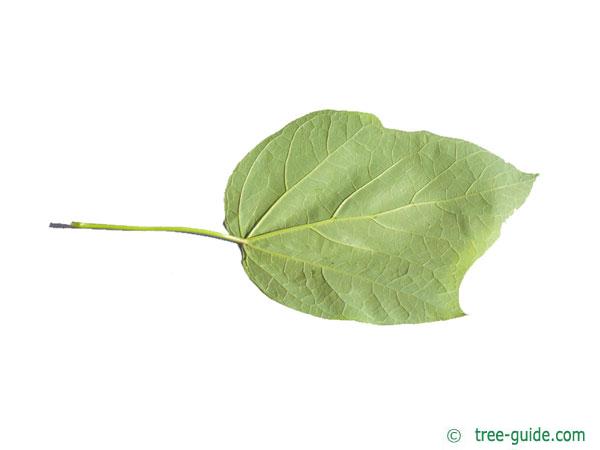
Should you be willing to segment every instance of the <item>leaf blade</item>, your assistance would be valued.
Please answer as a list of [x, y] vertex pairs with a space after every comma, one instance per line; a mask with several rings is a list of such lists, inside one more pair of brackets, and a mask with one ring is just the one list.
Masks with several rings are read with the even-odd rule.
[[[464, 273], [498, 236], [501, 224], [527, 197], [536, 176], [521, 172], [489, 152], [466, 141], [442, 137], [426, 132], [404, 132], [384, 128], [375, 116], [362, 113], [319, 111], [306, 116], [285, 127], [270, 142], [280, 141], [252, 151], [240, 165], [243, 169], [231, 176], [226, 197], [239, 197], [227, 205], [226, 223], [241, 221], [238, 228], [228, 225], [228, 230], [248, 239], [244, 249], [244, 268], [251, 279], [266, 295], [287, 306], [321, 317], [333, 319], [348, 319], [381, 324], [412, 323], [447, 319], [463, 315], [458, 302], [458, 290]], [[235, 177], [253, 186], [245, 192]], [[251, 160], [255, 173], [245, 169]], [[233, 206], [240, 208], [237, 218]]]

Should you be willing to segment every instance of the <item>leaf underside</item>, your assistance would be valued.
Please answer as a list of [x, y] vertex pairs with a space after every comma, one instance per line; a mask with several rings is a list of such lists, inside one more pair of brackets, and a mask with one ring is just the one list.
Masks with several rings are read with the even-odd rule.
[[523, 203], [530, 191], [536, 175], [524, 173], [484, 149], [463, 140], [443, 137], [427, 132], [406, 132], [384, 128], [377, 117], [367, 113], [336, 111], [318, 111], [299, 118], [262, 142], [240, 162], [230, 177], [225, 196], [226, 228], [233, 235], [247, 239], [243, 247], [243, 266], [249, 277], [267, 296], [291, 308], [328, 319], [346, 319], [381, 324], [415, 323], [449, 319], [464, 315], [459, 306], [458, 289], [466, 270], [497, 239], [502, 222]]

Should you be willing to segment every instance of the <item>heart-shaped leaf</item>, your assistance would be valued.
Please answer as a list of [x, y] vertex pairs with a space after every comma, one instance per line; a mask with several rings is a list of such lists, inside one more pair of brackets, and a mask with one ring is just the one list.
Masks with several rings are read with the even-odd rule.
[[384, 128], [376, 117], [365, 113], [336, 111], [318, 111], [296, 120], [262, 142], [241, 161], [230, 177], [225, 196], [226, 227], [230, 235], [202, 229], [182, 227], [109, 225], [73, 222], [69, 225], [51, 224], [54, 228], [78, 228], [135, 231], [174, 231], [215, 237], [237, 243], [242, 247], [244, 269], [253, 282], [269, 297], [289, 307], [324, 318], [353, 320], [381, 324], [415, 323], [448, 319], [463, 315], [459, 305], [458, 290], [466, 270], [497, 239], [502, 222], [523, 203], [530, 191], [536, 175], [521, 172], [491, 153], [466, 141], [438, 136], [428, 132], [406, 132]]
[[262, 142], [241, 161], [231, 176], [226, 191], [226, 227], [231, 234], [243, 239], [243, 265], [250, 279], [269, 297], [289, 307], [324, 318], [353, 320], [382, 324], [414, 323], [448, 319], [463, 315], [458, 300], [459, 285], [467, 269], [498, 237], [502, 222], [526, 200], [536, 176], [521, 172], [489, 152], [466, 141], [438, 136], [428, 132], [406, 132], [384, 128], [374, 115], [359, 112], [319, 111], [296, 120]]

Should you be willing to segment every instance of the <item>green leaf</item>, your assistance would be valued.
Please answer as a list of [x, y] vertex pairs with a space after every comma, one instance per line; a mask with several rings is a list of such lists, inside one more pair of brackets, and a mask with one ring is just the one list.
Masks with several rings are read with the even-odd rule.
[[384, 128], [374, 115], [359, 112], [319, 111], [296, 120], [262, 142], [241, 161], [229, 179], [225, 197], [226, 227], [243, 248], [243, 267], [252, 281], [269, 297], [286, 306], [327, 319], [346, 319], [381, 324], [416, 323], [454, 318], [464, 315], [459, 306], [458, 291], [465, 272], [498, 237], [502, 222], [523, 203], [530, 191], [536, 175], [521, 172], [491, 153], [466, 141], [438, 136], [428, 132], [406, 132]]
[[438, 136], [428, 132], [405, 132], [384, 128], [376, 117], [365, 113], [336, 111], [318, 111], [302, 117], [263, 141], [240, 162], [230, 177], [225, 196], [225, 225], [230, 235], [204, 229], [176, 226], [134, 226], [78, 222], [49, 224], [54, 228], [136, 231], [163, 231], [196, 234], [234, 242], [242, 247], [244, 268], [251, 279], [266, 295], [285, 305], [323, 318], [352, 320], [381, 324], [415, 323], [448, 319], [463, 315], [459, 305], [458, 290], [466, 270], [497, 239], [502, 222], [523, 203], [530, 191], [536, 175], [521, 172], [484, 149], [465, 141]]

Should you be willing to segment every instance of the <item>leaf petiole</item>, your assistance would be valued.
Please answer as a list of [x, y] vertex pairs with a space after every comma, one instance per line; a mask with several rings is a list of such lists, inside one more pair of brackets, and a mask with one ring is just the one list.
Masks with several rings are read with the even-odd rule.
[[50, 223], [50, 228], [64, 228], [85, 229], [108, 230], [131, 231], [163, 231], [184, 233], [200, 235], [232, 242], [239, 244], [246, 244], [248, 240], [238, 237], [224, 234], [214, 231], [196, 228], [184, 227], [154, 226], [136, 226], [120, 225], [104, 224], [75, 222], [71, 222], [70, 224], [54, 223]]

